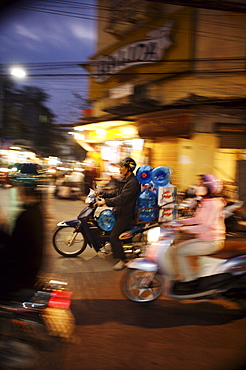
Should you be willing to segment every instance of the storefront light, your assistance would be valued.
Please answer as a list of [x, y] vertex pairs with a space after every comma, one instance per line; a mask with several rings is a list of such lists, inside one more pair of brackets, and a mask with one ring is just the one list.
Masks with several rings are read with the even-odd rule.
[[132, 146], [134, 150], [136, 150], [141, 151], [143, 147], [144, 143], [144, 140], [142, 139], [133, 139], [132, 142]]
[[119, 162], [118, 153], [117, 147], [106, 145], [101, 147], [101, 158], [106, 161], [109, 161], [113, 163]]
[[50, 156], [47, 158], [49, 166], [56, 166], [60, 163], [61, 163], [59, 159], [57, 158], [59, 157]]
[[106, 135], [106, 130], [104, 129], [96, 129], [96, 135], [101, 137], [105, 137]]
[[118, 147], [121, 143], [121, 141], [113, 140], [109, 141], [106, 141], [105, 144], [106, 145], [114, 147]]
[[121, 130], [122, 136], [126, 138], [129, 137], [137, 137], [138, 135], [137, 129], [135, 127], [131, 126], [125, 126], [127, 127], [122, 127]]
[[85, 136], [81, 134], [75, 133], [74, 136], [75, 140], [85, 140]]
[[13, 150], [21, 150], [21, 148], [17, 146], [11, 146], [10, 149]]
[[68, 132], [68, 134], [74, 136], [74, 139], [80, 141], [81, 141], [85, 140], [85, 136], [81, 134], [74, 132]]
[[84, 131], [84, 128], [80, 126], [78, 127], [74, 127], [74, 130], [77, 131]]

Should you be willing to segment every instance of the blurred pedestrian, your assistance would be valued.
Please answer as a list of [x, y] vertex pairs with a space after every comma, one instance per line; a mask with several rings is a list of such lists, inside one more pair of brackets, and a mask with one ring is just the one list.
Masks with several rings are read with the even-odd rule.
[[84, 180], [85, 176], [83, 172], [82, 171], [74, 170], [71, 175], [70, 178], [71, 186], [74, 187], [78, 187], [80, 190], [82, 195], [84, 192]]
[[42, 261], [44, 240], [44, 216], [42, 204], [42, 197], [35, 184], [30, 184], [17, 185], [18, 196], [22, 204], [23, 209], [16, 218], [13, 229], [11, 233], [6, 232], [6, 228], [1, 227], [0, 232], [0, 297], [21, 289], [29, 289], [34, 288], [38, 272], [40, 269]]
[[90, 168], [86, 168], [85, 170], [84, 177], [85, 191], [85, 195], [88, 195], [91, 187], [92, 188], [93, 188], [94, 182], [97, 176], [96, 168], [94, 167]]

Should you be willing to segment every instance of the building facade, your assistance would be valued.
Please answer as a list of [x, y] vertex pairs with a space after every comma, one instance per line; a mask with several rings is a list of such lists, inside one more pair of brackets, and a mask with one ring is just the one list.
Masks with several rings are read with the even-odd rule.
[[[98, 36], [97, 53], [92, 56], [86, 67], [90, 73], [89, 90], [89, 99], [91, 103], [91, 116], [78, 128], [84, 132], [79, 141], [99, 145], [102, 149], [104, 161], [113, 161], [126, 154], [134, 156], [139, 164], [148, 163], [153, 167], [165, 165], [173, 168], [172, 182], [181, 190], [186, 189], [202, 173], [214, 173], [228, 183], [237, 185], [246, 157], [246, 76], [245, 72], [246, 54], [245, 42], [246, 30], [246, 14], [219, 10], [198, 8], [138, 0], [98, 0]], [[104, 147], [112, 147], [108, 153]]]

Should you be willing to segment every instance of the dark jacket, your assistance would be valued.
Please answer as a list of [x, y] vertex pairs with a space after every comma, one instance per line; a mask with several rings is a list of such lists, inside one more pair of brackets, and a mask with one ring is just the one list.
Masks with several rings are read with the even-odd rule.
[[134, 219], [136, 211], [136, 203], [137, 197], [140, 191], [140, 185], [133, 172], [128, 178], [124, 178], [120, 183], [118, 189], [111, 192], [106, 192], [101, 195], [105, 199], [107, 207], [113, 207], [115, 212], [116, 217], [119, 218], [125, 216], [129, 216], [129, 219]]
[[44, 221], [41, 204], [36, 203], [30, 205], [24, 206], [24, 210], [17, 217], [13, 231], [11, 235], [6, 234], [4, 231], [0, 231], [0, 242], [1, 246], [0, 253], [0, 293], [4, 291], [8, 292], [22, 288], [33, 288], [37, 274], [41, 266], [43, 253], [44, 237]]

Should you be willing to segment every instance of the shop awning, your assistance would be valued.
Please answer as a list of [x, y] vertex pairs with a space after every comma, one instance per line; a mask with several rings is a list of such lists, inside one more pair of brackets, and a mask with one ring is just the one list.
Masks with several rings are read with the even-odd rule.
[[104, 121], [81, 126], [74, 129], [79, 132], [83, 138], [81, 141], [78, 134], [74, 136], [76, 141], [82, 146], [79, 142], [87, 144], [92, 143], [94, 144], [99, 143], [103, 143], [108, 140], [125, 140], [131, 138], [138, 138], [138, 133], [136, 127], [132, 123], [128, 121], [117, 120], [115, 121]]
[[93, 151], [94, 151], [93, 147], [89, 144], [84, 141], [77, 141], [77, 142], [84, 150], [88, 152]]

